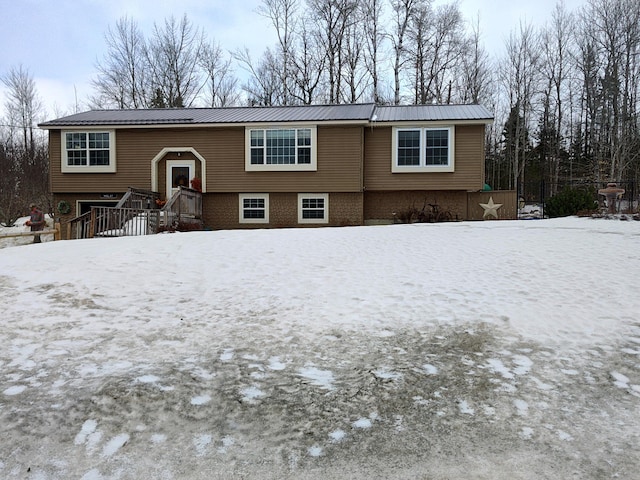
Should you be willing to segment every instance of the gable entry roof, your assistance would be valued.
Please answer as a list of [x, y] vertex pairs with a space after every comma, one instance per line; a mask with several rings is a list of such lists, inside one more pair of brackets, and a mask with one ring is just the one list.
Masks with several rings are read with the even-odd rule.
[[493, 117], [485, 107], [478, 105], [422, 105], [400, 106], [377, 106], [373, 104], [347, 104], [345, 105], [318, 105], [296, 106], [206, 108], [154, 109], [122, 110], [93, 110], [64, 117], [39, 124], [40, 128], [51, 129], [66, 127], [118, 126], [195, 125], [310, 122], [335, 123], [350, 122], [368, 124], [378, 124], [388, 122], [425, 121], [475, 121], [483, 123], [490, 123]]

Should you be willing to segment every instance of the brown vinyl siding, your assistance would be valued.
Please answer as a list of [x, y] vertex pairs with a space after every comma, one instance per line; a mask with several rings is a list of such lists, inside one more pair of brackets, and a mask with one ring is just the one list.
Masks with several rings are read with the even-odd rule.
[[51, 188], [53, 193], [64, 192], [108, 192], [121, 193], [126, 191], [129, 186], [145, 189], [151, 189], [151, 160], [158, 150], [151, 157], [147, 157], [148, 151], [145, 147], [144, 140], [139, 131], [116, 131], [116, 173], [61, 173], [61, 131], [50, 130], [50, 162]]
[[[317, 172], [245, 172], [245, 127], [149, 129], [116, 129], [116, 173], [61, 173], [61, 131], [50, 129], [51, 187], [53, 192], [124, 192], [130, 186], [151, 190], [151, 161], [165, 147], [192, 147], [206, 160], [207, 192], [360, 192], [362, 185], [363, 134], [361, 126], [319, 126], [317, 132]], [[164, 190], [164, 159], [158, 165], [158, 190]]]
[[279, 171], [259, 171], [245, 172], [245, 160], [244, 129], [230, 132], [223, 137], [215, 135], [213, 140], [216, 144], [216, 157], [214, 162], [207, 161], [207, 192], [316, 192], [320, 193], [337, 192], [361, 192], [362, 179], [362, 127], [356, 126], [324, 127], [320, 125], [317, 130], [317, 171], [311, 172]]
[[456, 125], [455, 130], [455, 172], [421, 173], [392, 173], [392, 127], [377, 127], [365, 129], [365, 155], [364, 186], [367, 191], [376, 190], [456, 190], [473, 191], [482, 189], [484, 182], [484, 125]]

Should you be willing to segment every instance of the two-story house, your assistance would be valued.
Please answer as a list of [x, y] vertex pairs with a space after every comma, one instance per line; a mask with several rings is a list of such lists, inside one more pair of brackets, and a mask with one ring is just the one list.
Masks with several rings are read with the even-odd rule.
[[493, 120], [490, 111], [479, 105], [378, 106], [371, 104], [306, 106], [89, 111], [42, 123], [40, 127], [49, 130], [51, 192], [56, 202], [65, 201], [72, 208], [62, 219], [74, 217], [97, 205], [114, 205], [131, 186], [149, 190], [168, 200], [180, 185], [189, 186], [195, 177], [201, 183], [204, 226], [214, 229], [257, 227], [336, 226], [391, 222], [406, 208], [432, 203], [461, 220], [483, 216], [475, 201], [470, 205], [469, 194], [483, 190], [485, 126]]

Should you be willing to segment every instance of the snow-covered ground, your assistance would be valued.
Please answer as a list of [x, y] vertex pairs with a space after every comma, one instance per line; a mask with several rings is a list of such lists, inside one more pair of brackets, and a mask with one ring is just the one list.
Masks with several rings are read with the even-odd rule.
[[567, 218], [550, 220], [400, 225], [368, 227], [200, 232], [42, 243], [0, 249], [0, 478], [37, 479], [282, 479], [351, 478], [445, 479], [640, 478], [640, 408], [640, 222]]
[[540, 204], [527, 204], [518, 209], [518, 219], [540, 219], [544, 218], [544, 206]]
[[[0, 249], [15, 246], [25, 245], [33, 243], [34, 237], [30, 235], [20, 236], [8, 236], [17, 233], [25, 233], [30, 232], [30, 227], [23, 224], [31, 217], [26, 216], [17, 219], [14, 225], [10, 227], [6, 227], [0, 224]], [[45, 215], [46, 226], [43, 230], [51, 230], [53, 227], [53, 219], [47, 215]], [[41, 242], [54, 241], [54, 234], [47, 234], [45, 235], [41, 235]]]

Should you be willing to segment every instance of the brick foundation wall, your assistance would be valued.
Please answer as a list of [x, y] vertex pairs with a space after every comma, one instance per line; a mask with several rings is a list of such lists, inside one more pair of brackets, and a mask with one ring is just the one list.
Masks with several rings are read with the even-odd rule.
[[[441, 211], [450, 211], [454, 220], [470, 220], [468, 209], [468, 193], [464, 191], [370, 191], [363, 194], [356, 192], [347, 192], [329, 193], [329, 222], [325, 224], [298, 224], [298, 193], [269, 193], [269, 224], [239, 223], [239, 195], [235, 193], [207, 193], [203, 195], [203, 219], [205, 227], [216, 230], [225, 229], [284, 228], [329, 226], [355, 226], [377, 221], [393, 223], [396, 212], [396, 220], [400, 217], [402, 212], [412, 207], [421, 209], [425, 203], [438, 204]], [[63, 199], [73, 207], [69, 214], [56, 216], [63, 223], [78, 215], [76, 201], [117, 202], [122, 195], [115, 199], [102, 199], [98, 193], [54, 194], [54, 206]], [[62, 239], [66, 234], [63, 228]], [[513, 214], [505, 216], [510, 219]], [[504, 214], [509, 209], [504, 208]]]
[[322, 226], [340, 226], [361, 225], [363, 221], [363, 195], [359, 193], [329, 193], [329, 224], [298, 224], [298, 193], [269, 193], [269, 224], [261, 224], [239, 223], [239, 195], [235, 193], [206, 193], [203, 198], [203, 214], [205, 227], [215, 229], [270, 228], [307, 227]]
[[467, 219], [467, 192], [461, 191], [390, 191], [386, 192], [365, 192], [364, 201], [364, 221], [385, 221], [394, 222], [394, 211], [399, 218], [402, 212], [412, 207], [421, 209], [425, 203], [439, 205], [440, 211], [447, 211], [451, 212], [453, 219], [462, 220]]
[[329, 224], [333, 226], [353, 226], [362, 225], [364, 219], [363, 215], [364, 209], [364, 196], [360, 193], [329, 193], [330, 205], [330, 209], [329, 214], [330, 220]]

